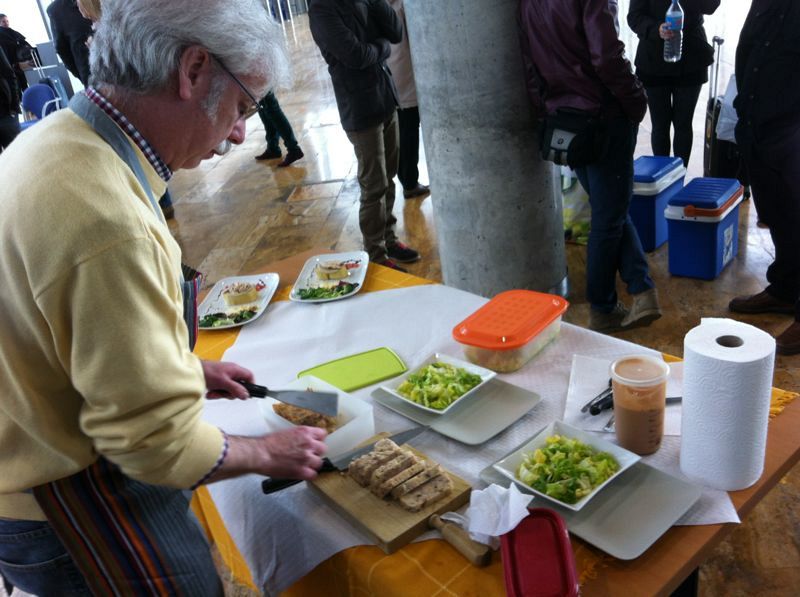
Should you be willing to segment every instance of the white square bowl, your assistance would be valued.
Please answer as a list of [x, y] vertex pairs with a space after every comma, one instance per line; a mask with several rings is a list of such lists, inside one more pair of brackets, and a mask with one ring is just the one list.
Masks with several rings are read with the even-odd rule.
[[[313, 376], [305, 376], [290, 383], [281, 385], [280, 389], [332, 392], [338, 394], [338, 406], [340, 425], [326, 437], [325, 443], [328, 447], [327, 457], [335, 457], [354, 448], [365, 440], [375, 435], [372, 405], [349, 394], [344, 392], [322, 380]], [[291, 428], [294, 424], [274, 412], [272, 405], [280, 402], [268, 397], [260, 400], [260, 408], [271, 429], [282, 429]]]
[[[624, 471], [640, 460], [640, 456], [606, 440], [601, 439], [590, 433], [571, 426], [561, 421], [555, 421], [546, 427], [523, 446], [493, 465], [494, 469], [517, 484], [522, 490], [535, 494], [573, 511], [578, 511], [605, 487]], [[568, 504], [538, 491], [516, 478], [516, 472], [523, 460], [523, 454], [531, 452], [546, 445], [546, 439], [554, 435], [558, 435], [573, 439], [577, 439], [598, 451], [610, 453], [620, 465], [619, 470], [587, 495], [574, 504]]]
[[[440, 353], [435, 353], [429, 357], [415, 368], [392, 380], [386, 384], [379, 387], [420, 410], [439, 415], [446, 413], [453, 407], [478, 393], [483, 385], [496, 376], [495, 372], [480, 366]], [[414, 402], [401, 394], [396, 389], [410, 376], [417, 373], [429, 365], [436, 362], [442, 362], [480, 376], [482, 381], [476, 386], [455, 400], [444, 409], [434, 409]]]

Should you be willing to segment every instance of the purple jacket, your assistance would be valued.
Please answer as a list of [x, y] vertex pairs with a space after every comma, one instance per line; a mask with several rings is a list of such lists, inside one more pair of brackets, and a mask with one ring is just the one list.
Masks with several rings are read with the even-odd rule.
[[521, 42], [529, 95], [539, 118], [564, 106], [588, 111], [610, 117], [624, 115], [630, 120], [639, 124], [647, 110], [645, 90], [633, 72], [631, 66], [624, 53], [625, 46], [618, 38], [613, 18], [608, 8], [608, 0], [521, 0], [519, 18]]

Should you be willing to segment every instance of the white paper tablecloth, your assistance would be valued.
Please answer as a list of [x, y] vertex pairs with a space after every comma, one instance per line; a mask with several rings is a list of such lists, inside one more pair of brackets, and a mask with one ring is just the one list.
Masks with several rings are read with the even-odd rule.
[[[257, 382], [277, 389], [295, 378], [297, 372], [330, 360], [383, 346], [393, 349], [410, 369], [436, 351], [462, 358], [462, 346], [452, 339], [451, 329], [488, 299], [442, 285], [428, 285], [356, 295], [346, 300], [314, 305], [288, 302], [274, 303], [260, 319], [245, 327], [223, 358], [254, 370]], [[302, 483], [266, 497], [261, 491], [261, 477], [249, 476], [209, 485], [210, 492], [223, 521], [253, 572], [256, 583], [274, 593], [280, 592], [335, 553], [352, 546], [373, 543]], [[496, 461], [553, 420], [563, 417], [573, 353], [608, 360], [645, 349], [632, 343], [563, 323], [560, 335], [519, 372], [498, 375], [502, 379], [540, 394], [542, 401], [529, 413], [482, 446], [467, 446], [428, 430], [411, 444], [478, 488], [484, 485], [477, 477], [482, 469]], [[259, 435], [269, 431], [256, 400], [244, 401], [208, 400], [204, 417], [231, 434]], [[739, 521], [727, 493], [708, 489], [680, 523], [703, 524]], [[660, 451], [644, 461], [679, 477], [679, 438], [666, 438]], [[397, 432], [417, 424], [375, 403], [375, 431]], [[352, 393], [369, 402], [375, 385]]]

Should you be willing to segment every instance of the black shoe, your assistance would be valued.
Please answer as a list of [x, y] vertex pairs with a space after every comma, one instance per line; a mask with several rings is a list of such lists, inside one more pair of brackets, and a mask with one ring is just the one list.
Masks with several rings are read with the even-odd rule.
[[410, 263], [418, 261], [420, 258], [420, 254], [415, 250], [400, 242], [396, 242], [386, 247], [388, 257], [400, 263]]
[[429, 186], [424, 185], [417, 183], [415, 186], [408, 189], [404, 189], [403, 194], [404, 198], [414, 198], [424, 196], [429, 194], [430, 190]]
[[286, 167], [290, 165], [294, 162], [304, 157], [304, 154], [299, 147], [296, 149], [288, 151], [286, 156], [283, 161], [278, 164], [278, 167]]
[[267, 148], [261, 155], [255, 156], [255, 160], [261, 161], [265, 160], [278, 159], [283, 155], [279, 149], [273, 149]]
[[169, 206], [161, 208], [165, 219], [173, 219], [175, 216], [175, 211], [173, 206], [169, 204]]

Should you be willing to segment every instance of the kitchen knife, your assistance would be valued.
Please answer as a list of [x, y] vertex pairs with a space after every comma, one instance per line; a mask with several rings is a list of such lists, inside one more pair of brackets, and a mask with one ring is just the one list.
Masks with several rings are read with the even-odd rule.
[[263, 398], [268, 396], [284, 403], [298, 407], [314, 411], [327, 416], [337, 416], [338, 412], [338, 394], [330, 392], [285, 390], [272, 390], [264, 386], [249, 383], [243, 380], [236, 380], [247, 389], [251, 397]]
[[[430, 428], [427, 426], [420, 426], [393, 435], [385, 438], [380, 438], [364, 446], [359, 447], [338, 456], [332, 459], [325, 457], [322, 465], [318, 472], [323, 472], [342, 471], [347, 469], [353, 460], [372, 451], [377, 443], [383, 439], [387, 439], [392, 441], [399, 445], [406, 443], [423, 432]], [[283, 479], [267, 478], [262, 483], [262, 490], [266, 495], [301, 482], [303, 480], [297, 479]]]

